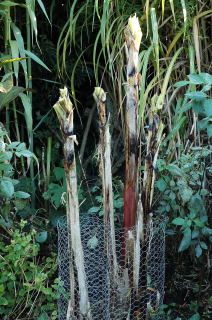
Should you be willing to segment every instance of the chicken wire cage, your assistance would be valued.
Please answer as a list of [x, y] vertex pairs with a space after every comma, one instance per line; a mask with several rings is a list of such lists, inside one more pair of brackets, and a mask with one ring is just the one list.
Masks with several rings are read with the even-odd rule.
[[[70, 263], [74, 266], [73, 255], [68, 248], [71, 237], [71, 232], [67, 225], [66, 219], [58, 221], [58, 241], [59, 279], [58, 320], [78, 320], [82, 319], [103, 320], [128, 320], [132, 319], [141, 320], [163, 320], [160, 315], [160, 307], [163, 303], [165, 270], [165, 229], [166, 221], [152, 219], [150, 223], [144, 227], [143, 231], [146, 236], [146, 241], [140, 246], [139, 257], [138, 286], [134, 287], [130, 282], [128, 275], [133, 273], [134, 265], [127, 263], [123, 256], [123, 240], [126, 234], [126, 230], [117, 227], [115, 230], [115, 248], [118, 265], [118, 273], [116, 279], [114, 279], [114, 271], [108, 258], [112, 249], [110, 245], [110, 227], [104, 224], [102, 219], [88, 215], [82, 215], [80, 218], [80, 225], [81, 239], [83, 250], [87, 289], [90, 307], [89, 317], [82, 316], [79, 306], [75, 306], [74, 310], [71, 315], [68, 312], [70, 296], [70, 292], [74, 291], [75, 296], [79, 297], [79, 287], [71, 288], [70, 273]], [[127, 230], [135, 235], [135, 229]]]

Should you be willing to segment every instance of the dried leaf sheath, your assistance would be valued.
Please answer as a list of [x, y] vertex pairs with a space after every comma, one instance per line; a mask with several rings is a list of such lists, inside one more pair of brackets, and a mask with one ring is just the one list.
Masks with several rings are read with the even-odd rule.
[[[118, 276], [118, 267], [116, 253], [115, 237], [114, 216], [113, 196], [112, 183], [111, 153], [110, 135], [106, 112], [106, 94], [102, 88], [96, 87], [93, 95], [95, 100], [97, 104], [99, 116], [100, 138], [100, 142], [99, 146], [100, 150], [100, 171], [102, 179], [103, 195], [104, 219], [105, 224], [106, 228], [110, 227], [110, 238], [111, 239], [106, 239], [106, 243], [108, 240], [111, 242], [110, 245], [112, 253], [112, 265], [113, 269], [114, 279]], [[109, 261], [111, 260], [110, 253], [109, 255]]]
[[142, 35], [138, 19], [135, 15], [134, 17], [128, 20], [128, 25], [125, 30], [125, 37], [127, 48], [127, 81], [126, 92], [127, 99], [126, 104], [125, 127], [125, 179], [124, 202], [124, 227], [128, 229], [134, 227], [136, 219], [137, 205], [138, 200], [137, 195], [138, 166], [138, 131], [137, 127], [138, 99], [138, 56], [141, 39]]
[[[74, 148], [74, 144], [76, 141], [76, 137], [73, 133], [73, 109], [72, 104], [69, 98], [67, 88], [65, 88], [60, 90], [60, 97], [58, 101], [54, 106], [58, 119], [59, 120], [64, 141], [64, 154], [65, 158], [64, 163], [67, 187], [67, 203], [66, 207], [67, 217], [67, 224], [71, 234], [71, 239], [69, 239], [68, 249], [71, 251], [70, 272], [70, 298], [67, 316], [67, 320], [72, 319], [74, 312], [75, 304], [79, 302], [79, 306], [81, 315], [80, 319], [91, 319], [90, 308], [86, 278], [83, 249], [81, 240], [79, 216], [79, 208], [77, 187], [76, 168]], [[79, 297], [75, 297], [75, 286], [79, 288]], [[73, 270], [75, 266], [76, 269], [77, 277], [74, 278]], [[72, 263], [74, 260], [74, 266]]]

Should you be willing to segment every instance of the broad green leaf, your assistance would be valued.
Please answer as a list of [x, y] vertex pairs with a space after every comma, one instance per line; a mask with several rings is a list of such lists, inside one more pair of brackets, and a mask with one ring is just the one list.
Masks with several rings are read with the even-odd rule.
[[5, 171], [9, 172], [13, 170], [13, 168], [10, 164], [4, 163], [0, 163], [0, 171]]
[[199, 84], [203, 84], [205, 83], [204, 78], [200, 75], [202, 74], [192, 74], [188, 75], [188, 77], [190, 81], [190, 83], [198, 85]]
[[6, 149], [9, 150], [17, 147], [20, 143], [19, 141], [14, 141], [16, 142], [13, 142], [8, 145], [7, 145]]
[[191, 198], [193, 193], [192, 189], [186, 186], [187, 187], [181, 188], [180, 187], [179, 192], [181, 197], [183, 201], [184, 202], [188, 202]]
[[174, 176], [180, 176], [180, 177], [184, 176], [184, 175], [183, 171], [176, 165], [174, 164], [170, 164], [167, 166], [167, 170]]
[[0, 162], [4, 162], [10, 160], [11, 160], [11, 159], [13, 155], [11, 151], [6, 151], [8, 152], [2, 152], [4, 153], [0, 154]]
[[208, 247], [205, 242], [201, 241], [200, 244], [201, 248], [205, 250], [209, 249], [208, 248]]
[[170, 198], [173, 202], [176, 198], [176, 196], [174, 192], [170, 192], [169, 195], [169, 200]]
[[200, 91], [196, 91], [194, 92], [190, 92], [185, 94], [185, 96], [186, 96], [191, 99], [194, 100], [200, 100], [208, 97], [208, 95], [204, 92]]
[[13, 196], [14, 192], [14, 187], [12, 182], [8, 180], [2, 180], [0, 183], [0, 191], [3, 195], [4, 196], [10, 198]]
[[57, 181], [61, 180], [61, 179], [65, 178], [65, 173], [64, 168], [59, 167], [55, 167], [53, 170], [55, 176]]
[[15, 207], [19, 212], [19, 210], [23, 210], [26, 206], [27, 204], [27, 200], [25, 199], [15, 198], [13, 201]]
[[18, 150], [18, 152], [26, 149], [26, 145], [23, 141], [21, 144], [20, 142], [16, 149], [17, 152]]
[[175, 218], [172, 222], [172, 224], [179, 225], [184, 225], [186, 221], [185, 220], [185, 219], [178, 217], [179, 218]]
[[198, 259], [202, 254], [202, 249], [199, 244], [195, 247], [195, 254]]
[[90, 249], [95, 249], [98, 245], [99, 241], [97, 237], [95, 236], [92, 237], [92, 238], [88, 240], [87, 245]]
[[212, 228], [205, 227], [201, 230], [203, 235], [208, 236], [212, 235]]
[[202, 73], [198, 74], [194, 74], [188, 75], [188, 77], [191, 83], [194, 84], [204, 84], [211, 85], [212, 83], [212, 75], [211, 75], [207, 73]]
[[201, 99], [203, 100], [192, 100], [191, 102], [193, 111], [203, 116], [205, 116], [203, 104], [205, 99]]
[[[42, 315], [41, 313], [37, 319], [38, 320], [49, 320], [49, 318], [47, 314], [46, 313], [42, 313]], [[46, 287], [46, 289], [47, 289], [47, 288]]]
[[101, 207], [91, 207], [88, 211], [88, 213], [95, 213], [99, 212], [100, 208]]
[[46, 241], [47, 239], [47, 234], [48, 236], [47, 231], [43, 231], [44, 232], [40, 232], [38, 235], [37, 234], [35, 238], [37, 242], [42, 243]]
[[114, 208], [119, 209], [123, 207], [123, 199], [122, 198], [118, 198], [120, 199], [114, 200]]
[[8, 305], [8, 303], [7, 299], [1, 296], [0, 299], [0, 305]]
[[19, 95], [22, 101], [22, 103], [24, 107], [25, 113], [24, 111], [25, 117], [25, 119], [28, 131], [29, 132], [31, 133], [32, 131], [33, 120], [32, 119], [32, 107], [30, 98], [26, 95], [26, 94], [23, 93], [19, 94]]
[[203, 92], [207, 91], [206, 92], [210, 90], [211, 90], [211, 85], [205, 85], [202, 89]]
[[207, 73], [202, 73], [200, 74], [203, 79], [204, 79], [204, 83], [207, 85], [212, 85], [212, 75]]
[[25, 53], [32, 59], [43, 67], [50, 72], [52, 71], [43, 63], [43, 61], [39, 58], [33, 53], [31, 51], [25, 50]]
[[198, 130], [205, 130], [207, 128], [209, 120], [208, 116], [207, 118], [201, 119], [203, 120], [198, 121], [197, 126]]
[[60, 207], [62, 203], [61, 202], [62, 197], [64, 198], [65, 193], [66, 195], [66, 187], [64, 186], [60, 186], [60, 185], [55, 183], [51, 183], [50, 185], [49, 183], [49, 187], [48, 191], [43, 193], [43, 195], [44, 199], [49, 200], [53, 203], [56, 208]]
[[156, 185], [158, 189], [162, 192], [165, 191], [165, 190], [167, 186], [167, 184], [163, 178], [159, 179], [157, 182], [156, 180]]
[[198, 238], [200, 233], [199, 230], [193, 230], [192, 233], [192, 239], [194, 239]]
[[204, 203], [202, 197], [198, 194], [200, 193], [197, 193], [193, 195], [189, 203], [188, 204], [190, 211], [192, 211], [196, 213], [197, 214], [201, 214], [202, 216], [205, 212], [206, 215], [206, 209], [205, 211]]
[[15, 197], [22, 199], [26, 199], [30, 197], [30, 194], [22, 191], [16, 191], [14, 194]]
[[9, 103], [18, 97], [20, 93], [22, 93], [25, 89], [22, 87], [15, 86], [7, 93], [0, 93], [0, 110], [7, 104]]
[[204, 223], [199, 219], [194, 219], [193, 222], [194, 222], [196, 226], [201, 227], [201, 228], [204, 227]]
[[208, 221], [208, 215], [203, 215], [200, 217], [200, 221], [204, 223]]
[[212, 123], [209, 123], [207, 127], [207, 131], [208, 137], [212, 137]]
[[27, 150], [22, 150], [20, 151], [16, 151], [15, 153], [18, 157], [22, 156], [27, 157], [33, 157], [33, 153], [31, 151]]
[[212, 117], [212, 99], [205, 99], [203, 102], [203, 108], [205, 113], [208, 117]]
[[185, 250], [190, 246], [191, 242], [191, 230], [189, 227], [185, 229], [183, 233], [183, 238], [181, 242], [179, 247], [178, 252], [181, 252]]
[[180, 81], [176, 83], [175, 83], [174, 87], [180, 87], [190, 84], [190, 81]]

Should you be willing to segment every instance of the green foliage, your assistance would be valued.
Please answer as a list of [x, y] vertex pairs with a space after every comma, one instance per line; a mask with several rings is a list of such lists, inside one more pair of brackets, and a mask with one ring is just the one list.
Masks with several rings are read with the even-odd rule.
[[[19, 181], [16, 177], [14, 165], [14, 158], [18, 159], [23, 157], [27, 158], [31, 158], [34, 156], [32, 152], [26, 149], [25, 143], [21, 143], [17, 141], [11, 143], [8, 138], [7, 133], [3, 128], [0, 131], [0, 211], [1, 215], [0, 224], [7, 226], [12, 226], [11, 211], [17, 212], [23, 209], [27, 205], [30, 194], [19, 189]], [[16, 159], [16, 169], [18, 164]], [[9, 142], [5, 142], [6, 139]]]
[[203, 180], [204, 176], [210, 170], [210, 166], [206, 164], [206, 158], [210, 155], [211, 151], [207, 149], [200, 149], [192, 152], [189, 154], [182, 154], [178, 162], [168, 164], [162, 159], [158, 160], [157, 165], [161, 176], [162, 177], [155, 182], [157, 188], [161, 193], [159, 204], [156, 210], [161, 214], [167, 214], [171, 217], [173, 225], [180, 226], [183, 237], [179, 246], [178, 251], [180, 252], [190, 248], [194, 249], [195, 255], [198, 259], [201, 256], [204, 250], [208, 250], [207, 242], [211, 241], [212, 229], [208, 227], [208, 218], [205, 198], [210, 196], [209, 192], [203, 187]]
[[196, 91], [188, 92], [184, 95], [190, 99], [190, 101], [183, 106], [184, 110], [186, 110], [193, 109], [195, 113], [196, 113], [203, 118], [202, 119], [198, 121], [198, 129], [202, 131], [203, 130], [207, 130], [208, 137], [212, 137], [212, 98], [209, 98], [207, 94], [205, 92], [209, 91], [211, 90], [212, 82], [212, 75], [211, 75], [207, 73], [202, 73], [198, 74], [192, 74], [188, 75], [189, 81], [181, 81], [176, 83], [175, 86], [178, 87], [189, 85], [192, 87], [192, 85], [199, 85], [203, 86], [201, 91]]
[[[120, 183], [121, 182], [116, 179], [115, 178], [113, 187], [115, 191], [113, 196], [114, 212], [114, 220], [120, 222], [122, 218], [123, 203], [123, 199], [121, 187]], [[104, 216], [103, 215], [103, 196], [99, 194], [101, 194], [101, 190], [99, 187], [95, 186], [92, 188], [91, 189], [91, 193], [92, 197], [94, 200], [93, 206], [89, 208], [88, 213], [89, 214], [96, 214], [100, 217]]]
[[[200, 320], [201, 318], [199, 313], [196, 313], [191, 316], [179, 316], [175, 315], [180, 313], [179, 312], [177, 309], [180, 307], [175, 303], [170, 303], [169, 305], [165, 304], [160, 307], [159, 315], [163, 317], [163, 320]], [[154, 316], [152, 319], [154, 320]]]
[[[53, 280], [55, 276], [56, 268], [56, 261], [55, 256], [52, 252], [49, 257], [39, 257], [40, 249], [39, 244], [34, 241], [41, 235], [37, 235], [35, 230], [26, 233], [22, 230], [26, 224], [26, 221], [22, 221], [19, 226], [19, 227], [9, 233], [9, 234], [1, 236], [0, 247], [0, 266], [1, 270], [0, 287], [0, 315], [12, 318], [16, 315], [16, 318], [20, 318], [21, 314], [26, 314], [27, 312], [34, 319], [44, 313], [47, 315], [51, 316], [51, 319], [56, 319], [57, 280]], [[4, 236], [7, 240], [7, 245], [2, 241]]]
[[56, 181], [51, 183], [48, 186], [48, 190], [45, 192], [43, 194], [44, 199], [50, 201], [54, 208], [58, 209], [58, 208], [66, 203], [66, 186], [65, 173], [64, 168], [58, 167], [57, 167], [53, 169], [53, 173], [54, 175], [52, 181]]

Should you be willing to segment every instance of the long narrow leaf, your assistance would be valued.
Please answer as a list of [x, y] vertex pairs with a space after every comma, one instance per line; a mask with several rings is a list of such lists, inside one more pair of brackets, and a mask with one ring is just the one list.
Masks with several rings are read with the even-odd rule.
[[43, 67], [50, 72], [52, 71], [45, 65], [47, 64], [43, 64], [45, 63], [33, 53], [31, 51], [25, 50], [25, 53], [32, 59], [37, 63], [41, 65]]

